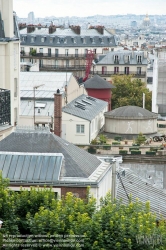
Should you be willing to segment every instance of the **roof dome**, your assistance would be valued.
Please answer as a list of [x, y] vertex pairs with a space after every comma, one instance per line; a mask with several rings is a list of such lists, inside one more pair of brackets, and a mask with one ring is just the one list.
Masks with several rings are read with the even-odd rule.
[[148, 14], [146, 14], [146, 18], [145, 16], [144, 21], [149, 22], [150, 20]]
[[156, 118], [157, 120], [158, 115], [147, 110], [137, 106], [122, 106], [124, 107], [120, 107], [113, 110], [105, 113], [105, 116], [115, 118], [119, 118], [123, 119], [126, 118], [143, 119], [143, 118], [147, 119]]

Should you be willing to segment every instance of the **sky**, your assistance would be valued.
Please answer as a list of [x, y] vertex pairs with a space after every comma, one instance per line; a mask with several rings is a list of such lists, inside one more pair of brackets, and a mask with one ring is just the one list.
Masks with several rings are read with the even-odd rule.
[[27, 17], [29, 12], [33, 11], [36, 17], [40, 17], [53, 16], [57, 17], [72, 16], [78, 16], [83, 17], [97, 15], [106, 15], [129, 14], [135, 14], [140, 15], [138, 14], [144, 15], [147, 13], [150, 15], [166, 15], [166, 0], [13, 0], [13, 9], [19, 17]]

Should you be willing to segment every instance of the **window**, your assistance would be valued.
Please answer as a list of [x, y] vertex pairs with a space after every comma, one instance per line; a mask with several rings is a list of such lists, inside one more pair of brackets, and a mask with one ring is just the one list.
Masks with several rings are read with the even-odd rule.
[[68, 56], [69, 54], [69, 49], [65, 49], [65, 56]]
[[115, 55], [114, 58], [114, 62], [116, 63], [120, 62], [119, 61], [118, 55]]
[[43, 48], [39, 48], [39, 53], [43, 53]]
[[58, 68], [58, 60], [55, 60], [55, 68]]
[[64, 42], [66, 45], [67, 41], [67, 38], [64, 38]]
[[142, 62], [142, 57], [141, 56], [137, 56], [137, 62], [140, 63]]
[[66, 67], [69, 67], [69, 60], [66, 60]]
[[22, 36], [24, 37], [21, 38], [22, 42], [25, 42], [26, 38], [27, 37]]
[[48, 48], [48, 56], [51, 56], [51, 48]]
[[31, 37], [31, 42], [34, 42], [35, 40], [35, 38], [33, 37]]
[[107, 67], [106, 66], [102, 66], [102, 74], [106, 74], [107, 72]]
[[76, 133], [79, 133], [84, 134], [85, 132], [85, 125], [78, 125], [77, 123], [76, 128]]
[[114, 67], [114, 74], [118, 74], [119, 72], [119, 67]]
[[55, 56], [58, 57], [59, 51], [58, 49], [55, 49]]
[[78, 57], [78, 49], [75, 49], [75, 57]]
[[127, 75], [129, 74], [129, 67], [125, 67], [124, 73]]
[[17, 78], [14, 78], [14, 97], [17, 97]]
[[50, 43], [53, 43], [53, 37], [50, 37]]
[[137, 74], [141, 74], [141, 67], [137, 67]]
[[41, 40], [41, 42], [44, 42], [44, 37], [42, 37]]

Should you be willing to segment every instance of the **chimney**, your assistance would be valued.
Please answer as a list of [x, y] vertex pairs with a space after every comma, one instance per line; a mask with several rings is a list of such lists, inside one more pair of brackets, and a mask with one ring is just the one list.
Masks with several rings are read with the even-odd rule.
[[27, 28], [27, 33], [31, 33], [35, 31], [35, 26], [33, 25], [28, 25]]
[[75, 26], [73, 25], [69, 27], [78, 35], [80, 35], [81, 28], [79, 27], [81, 26]]
[[26, 23], [20, 23], [18, 24], [19, 30], [25, 29], [23, 28], [26, 28]]
[[51, 34], [55, 32], [56, 30], [56, 26], [54, 25], [50, 25], [49, 28], [49, 34]]
[[104, 34], [104, 26], [96, 26], [96, 30], [102, 35]]
[[61, 137], [62, 125], [62, 94], [61, 96], [60, 91], [61, 90], [57, 89], [57, 93], [55, 94], [54, 95], [54, 134], [60, 137]]

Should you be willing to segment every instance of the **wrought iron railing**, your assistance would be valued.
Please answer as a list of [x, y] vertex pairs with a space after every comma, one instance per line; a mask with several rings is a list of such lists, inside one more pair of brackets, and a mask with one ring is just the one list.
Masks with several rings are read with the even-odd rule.
[[38, 58], [44, 57], [49, 58], [47, 57], [56, 58], [67, 58], [65, 59], [70, 58], [84, 58], [84, 59], [86, 58], [86, 54], [64, 54], [48, 53], [34, 53], [21, 51], [20, 54], [21, 57], [40, 57]]
[[5, 89], [0, 89], [0, 126], [3, 125], [7, 124], [11, 124], [11, 113], [10, 96], [10, 91]]
[[86, 66], [84, 65], [75, 65], [63, 66], [49, 65], [39, 65], [40, 70], [44, 69], [51, 70], [58, 70], [56, 71], [61, 70], [85, 70]]
[[[143, 72], [131, 71], [127, 72], [123, 71], [116, 72], [112, 71], [96, 71], [93, 73], [100, 75], [106, 76], [113, 75], [125, 75], [123, 74], [128, 75], [133, 75], [135, 77], [139, 77], [137, 78], [141, 77], [145, 77], [146, 76], [146, 72], [144, 70]], [[93, 71], [91, 71], [91, 73], [92, 75]]]

